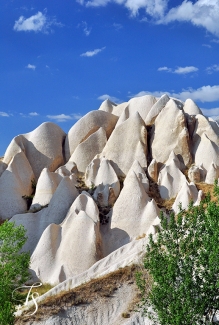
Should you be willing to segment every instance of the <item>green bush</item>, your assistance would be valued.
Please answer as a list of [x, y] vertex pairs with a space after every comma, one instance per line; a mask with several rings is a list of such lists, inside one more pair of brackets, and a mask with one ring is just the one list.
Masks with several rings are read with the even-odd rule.
[[153, 281], [148, 294], [146, 288], [147, 284], [141, 272], [136, 275], [138, 285], [142, 293], [142, 304], [145, 314], [155, 321], [153, 323], [164, 325], [180, 325], [215, 324], [217, 323], [214, 316], [219, 308], [219, 188], [216, 181], [214, 191], [217, 198], [217, 202], [212, 202], [209, 193], [199, 206], [195, 206], [191, 202], [187, 211], [183, 210], [180, 206], [180, 212], [176, 217], [173, 213], [168, 220], [161, 213], [161, 228], [155, 240], [151, 234], [144, 261], [144, 267], [148, 272]]
[[15, 226], [15, 224], [11, 222], [5, 221], [0, 227], [0, 325], [9, 325], [14, 324], [14, 317], [15, 307], [18, 302], [17, 300], [20, 299], [20, 295], [15, 289], [24, 284], [25, 281], [29, 278], [29, 274], [28, 269], [30, 261], [30, 253], [19, 253], [22, 247], [26, 241], [25, 230], [23, 226]]

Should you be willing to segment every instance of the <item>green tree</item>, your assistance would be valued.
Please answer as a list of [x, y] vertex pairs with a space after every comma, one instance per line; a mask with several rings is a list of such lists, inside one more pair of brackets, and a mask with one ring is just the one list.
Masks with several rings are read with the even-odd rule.
[[164, 325], [185, 325], [208, 324], [217, 323], [214, 316], [219, 308], [219, 188], [216, 181], [214, 189], [214, 193], [217, 198], [217, 202], [212, 202], [209, 193], [199, 206], [194, 206], [191, 201], [187, 211], [180, 207], [180, 211], [178, 215], [171, 214], [169, 220], [161, 213], [161, 227], [155, 240], [151, 234], [144, 261], [144, 266], [152, 280], [152, 284], [148, 293], [146, 294], [147, 283], [141, 273], [136, 273], [137, 283], [143, 295], [142, 300], [145, 313], [157, 323]]
[[27, 237], [25, 235], [26, 230], [22, 225], [18, 226], [11, 222], [5, 221], [0, 227], [0, 325], [9, 325], [14, 324], [14, 318], [15, 307], [17, 303], [17, 299], [20, 299], [20, 296], [18, 292], [13, 290], [22, 285], [29, 278], [29, 274], [28, 269], [30, 261], [30, 254], [25, 252], [19, 252], [26, 241]]

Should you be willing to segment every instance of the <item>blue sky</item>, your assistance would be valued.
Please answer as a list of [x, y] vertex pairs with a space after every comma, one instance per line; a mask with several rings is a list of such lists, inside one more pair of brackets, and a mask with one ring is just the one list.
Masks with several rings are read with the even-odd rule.
[[45, 121], [53, 121], [59, 125], [66, 133], [78, 119], [89, 111], [98, 109], [104, 99], [109, 98], [117, 103], [127, 101], [132, 97], [149, 93], [159, 96], [165, 93], [183, 100], [191, 97], [208, 116], [219, 116], [219, 0], [182, 1], [178, 0], [65, 0], [1, 0], [0, 9], [0, 50], [0, 156], [3, 155], [12, 138], [19, 134], [29, 132]]

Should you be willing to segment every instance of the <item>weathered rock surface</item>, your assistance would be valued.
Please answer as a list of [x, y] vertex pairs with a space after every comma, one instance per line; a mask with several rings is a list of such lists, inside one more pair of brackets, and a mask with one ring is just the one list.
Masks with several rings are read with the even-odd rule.
[[187, 209], [190, 202], [193, 201], [194, 203], [195, 204], [198, 199], [198, 191], [195, 185], [191, 181], [190, 185], [187, 181], [185, 181], [177, 195], [174, 203], [172, 209], [177, 213], [180, 211], [179, 206], [180, 203], [182, 207], [182, 209]]
[[38, 209], [44, 206], [48, 205], [53, 195], [62, 179], [62, 176], [57, 173], [51, 172], [47, 169], [49, 168], [44, 168], [41, 173], [37, 183], [35, 195], [33, 199], [32, 204], [30, 208], [30, 212], [33, 211], [33, 212]]
[[126, 176], [126, 178], [124, 182], [125, 185], [128, 180], [129, 180], [129, 176], [131, 176], [132, 172], [134, 172], [139, 180], [143, 186], [145, 190], [146, 193], [148, 193], [149, 189], [149, 181], [146, 175], [144, 170], [141, 166], [137, 160], [135, 160], [132, 165], [129, 171]]
[[96, 155], [101, 153], [107, 142], [106, 132], [105, 132], [104, 128], [101, 127], [101, 128], [92, 134], [84, 141], [78, 145], [70, 158], [69, 162], [70, 161], [74, 162], [78, 167], [78, 171], [83, 173], [85, 172], [87, 167], [92, 160]]
[[65, 142], [65, 154], [66, 160], [69, 160], [71, 156], [75, 150], [77, 146], [88, 138], [92, 134], [97, 131], [100, 127], [104, 128], [107, 138], [108, 139], [113, 130], [118, 119], [118, 117], [112, 114], [108, 113], [104, 111], [99, 110], [97, 111], [93, 111], [88, 113], [75, 123], [68, 133]]
[[183, 112], [177, 106], [174, 100], [170, 99], [167, 103], [166, 106], [162, 109], [155, 121], [153, 138], [152, 136], [151, 143], [152, 156], [157, 162], [164, 163], [166, 162], [172, 150], [177, 155], [183, 164], [187, 166], [191, 163], [192, 159], [189, 148], [189, 135], [188, 130], [186, 126], [186, 121]]
[[27, 205], [26, 201], [22, 196], [30, 196], [33, 190], [31, 181], [34, 181], [34, 176], [33, 171], [24, 153], [22, 152], [16, 153], [10, 162], [7, 168], [3, 173], [0, 178], [0, 219], [4, 220], [9, 219], [14, 215], [18, 213], [24, 213], [27, 209]]
[[96, 187], [93, 195], [94, 199], [98, 202], [100, 206], [108, 206], [113, 204], [119, 195], [120, 191], [120, 184], [117, 176], [113, 168], [110, 163], [107, 159], [96, 156], [93, 160], [88, 166], [86, 170], [85, 177], [85, 182], [87, 186], [92, 187]]
[[202, 115], [198, 114], [196, 117], [196, 124], [192, 140], [192, 152], [194, 159], [195, 165], [202, 165], [204, 170], [205, 176], [213, 163], [218, 166], [219, 164], [219, 151], [218, 147], [219, 143], [219, 137], [206, 117]]
[[57, 284], [72, 276], [79, 274], [86, 270], [99, 260], [102, 256], [100, 248], [101, 246], [101, 239], [99, 231], [99, 224], [94, 222], [84, 211], [81, 211], [72, 218], [71, 216], [65, 219], [61, 225], [51, 224], [44, 231], [31, 257], [31, 261], [30, 268], [36, 272], [36, 276], [44, 283]]
[[12, 223], [13, 221], [18, 225], [22, 224], [27, 230], [26, 234], [28, 238], [22, 250], [27, 251], [33, 252], [43, 232], [50, 224], [55, 223], [59, 224], [63, 221], [67, 213], [73, 202], [76, 198], [78, 196], [78, 192], [74, 185], [74, 180], [68, 177], [64, 177], [57, 188], [52, 198], [48, 207], [43, 209], [36, 213], [17, 214], [13, 216], [10, 220]]
[[147, 165], [146, 154], [147, 156], [147, 131], [144, 122], [138, 113], [135, 113], [135, 115], [130, 117], [123, 123], [116, 128], [113, 132], [102, 152], [102, 156], [106, 157], [111, 163], [118, 176], [122, 176], [126, 175], [134, 161], [134, 160], [138, 160], [142, 167], [146, 167]]
[[55, 124], [50, 122], [47, 122], [42, 124], [32, 132], [22, 135], [20, 135], [14, 138], [7, 149], [3, 161], [4, 163], [9, 164], [11, 160], [15, 155], [17, 153], [23, 151], [25, 154], [33, 170], [36, 180], [38, 178], [43, 168], [47, 168], [51, 171], [55, 171], [59, 166], [64, 164], [64, 158], [62, 152], [62, 148], [63, 142], [65, 138], [65, 134], [60, 127]]
[[202, 114], [201, 110], [200, 109], [194, 102], [192, 99], [187, 99], [185, 102], [183, 109], [185, 113], [190, 114], [188, 115], [193, 115]]
[[[164, 95], [160, 98], [146, 95], [118, 105], [108, 100], [102, 103], [99, 110], [88, 113], [73, 125], [67, 136], [59, 127], [52, 123], [44, 123], [32, 132], [18, 136], [13, 139], [0, 162], [0, 218], [4, 220], [8, 218], [18, 225], [22, 223], [27, 230], [28, 239], [22, 250], [31, 252], [32, 281], [36, 279], [58, 285], [44, 296], [40, 297], [39, 301], [97, 277], [134, 263], [139, 263], [139, 259], [142, 255], [150, 233], [155, 234], [160, 226], [160, 208], [167, 217], [171, 210], [178, 212], [180, 202], [185, 210], [192, 199], [197, 206], [202, 199], [206, 184], [213, 184], [215, 179], [219, 179], [219, 126], [213, 119], [204, 117], [196, 104], [190, 98], [184, 102]], [[83, 321], [89, 324], [114, 325], [149, 324], [147, 320], [142, 318], [136, 313], [131, 314], [129, 319], [122, 319], [121, 314], [131, 298], [130, 287], [124, 284], [115, 295], [103, 303], [99, 299], [97, 305], [67, 308], [56, 316], [44, 319], [44, 324], [68, 324], [68, 316], [78, 325]], [[37, 183], [35, 192], [33, 180]], [[31, 208], [27, 211], [33, 197]]]
[[146, 192], [142, 182], [137, 176], [133, 169], [129, 174], [124, 183], [124, 186], [113, 208], [111, 213], [110, 224], [105, 228], [105, 232], [103, 236], [104, 244], [104, 248], [105, 254], [108, 254], [122, 246], [128, 243], [132, 240], [140, 235], [146, 234], [153, 222], [159, 214], [159, 210], [154, 200], [150, 198]]
[[168, 95], [164, 94], [166, 95], [162, 95], [160, 99], [152, 106], [147, 115], [145, 119], [145, 123], [146, 125], [150, 125], [154, 124], [154, 122], [156, 118], [161, 111], [165, 106], [170, 99]]
[[181, 172], [180, 168], [180, 162], [177, 157], [172, 151], [166, 164], [161, 170], [158, 177], [158, 182], [160, 194], [162, 199], [170, 199], [176, 197], [176, 196], [179, 192], [186, 179], [185, 175]]

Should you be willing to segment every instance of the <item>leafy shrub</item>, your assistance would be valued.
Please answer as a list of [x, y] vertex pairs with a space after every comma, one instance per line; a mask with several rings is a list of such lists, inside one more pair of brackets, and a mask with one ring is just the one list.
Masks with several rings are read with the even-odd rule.
[[144, 261], [144, 267], [149, 273], [152, 279], [152, 284], [148, 294], [145, 289], [147, 282], [141, 273], [137, 273], [137, 284], [142, 293], [142, 301], [145, 314], [155, 321], [162, 325], [185, 325], [208, 324], [216, 323], [215, 315], [219, 307], [219, 188], [216, 181], [214, 191], [217, 198], [217, 202], [212, 202], [209, 193], [199, 206], [194, 206], [191, 201], [187, 211], [181, 208], [179, 213], [176, 217], [173, 213], [168, 220], [162, 213], [161, 216], [161, 228], [155, 240], [150, 234], [150, 239]]
[[0, 227], [0, 325], [9, 325], [14, 324], [14, 317], [15, 307], [18, 302], [16, 301], [20, 299], [20, 296], [18, 292], [14, 291], [17, 287], [21, 286], [29, 277], [28, 266], [29, 268], [30, 257], [29, 253], [21, 253], [20, 251], [26, 240], [24, 227], [22, 225], [18, 226], [11, 222], [5, 221]]

